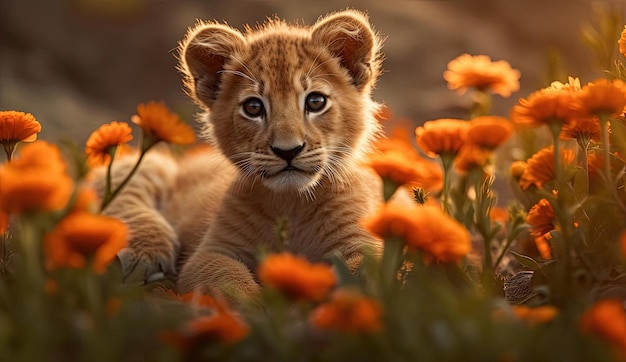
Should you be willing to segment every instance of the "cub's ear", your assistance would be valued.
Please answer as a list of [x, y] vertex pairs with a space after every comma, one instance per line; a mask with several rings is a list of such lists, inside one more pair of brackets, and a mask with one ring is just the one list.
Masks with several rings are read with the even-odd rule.
[[226, 63], [245, 47], [245, 39], [240, 32], [226, 25], [210, 23], [201, 23], [189, 30], [179, 49], [180, 69], [185, 75], [185, 85], [190, 95], [197, 101], [211, 107], [217, 96], [220, 84], [221, 73]]
[[353, 10], [344, 10], [330, 15], [318, 21], [312, 28], [311, 38], [315, 43], [326, 48], [335, 56], [340, 59], [342, 66], [346, 68], [353, 80], [354, 85], [360, 90], [373, 85], [380, 73], [381, 61], [380, 49], [382, 41], [372, 29], [367, 18], [363, 13]]

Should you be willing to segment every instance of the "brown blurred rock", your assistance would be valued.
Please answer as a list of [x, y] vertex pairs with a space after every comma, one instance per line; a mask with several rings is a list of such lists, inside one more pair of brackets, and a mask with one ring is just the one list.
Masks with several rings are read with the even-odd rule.
[[[158, 0], [5, 0], [0, 3], [0, 109], [15, 109], [33, 113], [43, 125], [42, 139], [56, 140], [67, 136], [81, 143], [100, 124], [114, 120], [128, 121], [138, 103], [153, 99], [165, 101], [189, 120], [196, 109], [182, 92], [180, 77], [176, 70], [175, 48], [187, 28], [198, 19], [217, 19], [239, 28], [245, 23], [255, 24], [274, 14], [291, 21], [296, 20], [309, 24], [325, 13], [342, 9], [348, 6], [368, 11], [372, 21], [380, 32], [387, 36], [385, 70], [375, 94], [375, 99], [388, 103], [396, 115], [410, 117], [416, 124], [439, 117], [463, 117], [469, 99], [447, 90], [442, 74], [448, 61], [463, 53], [486, 54], [496, 60], [505, 59], [522, 72], [522, 89], [509, 99], [495, 99], [495, 112], [504, 115], [519, 98], [546, 84], [547, 55], [551, 50], [559, 53], [569, 74], [579, 76], [585, 82], [601, 75], [600, 69], [594, 66], [590, 50], [580, 41], [580, 26], [592, 20], [597, 2], [582, 0], [520, 0], [512, 1], [490, 0], [412, 1], [408, 0], [318, 1], [312, 2], [257, 0], [205, 1]], [[624, 15], [624, 0], [613, 0], [613, 5]]]

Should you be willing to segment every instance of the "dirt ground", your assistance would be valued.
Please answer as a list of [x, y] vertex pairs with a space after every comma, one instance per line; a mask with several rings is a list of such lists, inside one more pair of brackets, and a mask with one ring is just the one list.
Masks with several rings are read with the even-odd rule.
[[[44, 126], [40, 138], [50, 140], [70, 138], [82, 143], [98, 125], [114, 120], [127, 121], [134, 112], [137, 103], [153, 100], [163, 100], [190, 121], [196, 109], [182, 92], [180, 77], [176, 70], [175, 49], [186, 29], [198, 19], [217, 19], [239, 28], [245, 23], [254, 24], [272, 15], [309, 24], [325, 13], [350, 7], [366, 10], [377, 29], [387, 37], [385, 70], [374, 95], [377, 100], [388, 104], [397, 116], [407, 117], [417, 125], [434, 118], [465, 116], [469, 99], [448, 90], [442, 76], [448, 61], [463, 53], [490, 55], [494, 60], [505, 59], [522, 72], [521, 90], [508, 99], [495, 99], [495, 113], [506, 115], [511, 106], [537, 88], [548, 83], [550, 70], [548, 59], [558, 57], [565, 70], [559, 74], [561, 78], [569, 74], [580, 77], [584, 83], [602, 75], [591, 51], [581, 40], [581, 26], [597, 23], [597, 14], [607, 2], [575, 0], [452, 0], [448, 1], [378, 0], [344, 1], [328, 0], [306, 1], [258, 0], [201, 1], [179, 0], [4, 0], [0, 2], [0, 109], [14, 109], [33, 113]], [[611, 4], [618, 15], [624, 17], [626, 0], [612, 0]]]

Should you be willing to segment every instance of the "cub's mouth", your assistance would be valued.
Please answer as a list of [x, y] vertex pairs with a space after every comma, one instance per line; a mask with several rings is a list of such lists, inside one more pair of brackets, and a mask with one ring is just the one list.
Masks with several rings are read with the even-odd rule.
[[275, 172], [261, 172], [261, 177], [264, 184], [270, 189], [278, 191], [289, 189], [305, 190], [315, 185], [320, 177], [319, 172], [305, 170], [292, 165], [289, 165]]
[[295, 173], [312, 176], [316, 174], [316, 172], [308, 171], [302, 169], [291, 165], [289, 165], [275, 172], [262, 171], [260, 174], [263, 179], [267, 179], [284, 175], [289, 174], [295, 174]]
[[289, 165], [279, 172], [279, 173], [283, 172], [296, 171], [300, 172], [304, 172], [304, 171], [296, 167]]

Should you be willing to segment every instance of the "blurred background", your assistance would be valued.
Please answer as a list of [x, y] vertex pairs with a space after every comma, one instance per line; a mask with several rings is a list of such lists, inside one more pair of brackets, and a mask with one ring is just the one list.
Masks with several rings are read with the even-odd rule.
[[591, 1], [587, 0], [463, 0], [437, 1], [397, 0], [327, 0], [305, 1], [250, 0], [0, 0], [0, 109], [31, 112], [44, 126], [39, 138], [53, 141], [69, 138], [81, 143], [101, 124], [115, 120], [128, 122], [138, 103], [154, 100], [162, 100], [189, 122], [197, 109], [183, 93], [175, 58], [177, 43], [196, 19], [216, 19], [241, 29], [243, 24], [262, 23], [266, 17], [276, 15], [287, 20], [310, 24], [325, 13], [351, 7], [367, 11], [377, 30], [386, 37], [384, 72], [374, 93], [374, 98], [389, 105], [396, 117], [406, 117], [417, 125], [431, 119], [446, 117], [466, 117], [470, 99], [448, 90], [442, 74], [450, 60], [463, 53], [488, 55], [494, 60], [506, 60], [521, 72], [521, 90], [508, 99], [494, 98], [494, 113], [505, 116], [518, 99], [555, 79], [566, 80], [567, 75], [578, 76], [584, 83], [600, 76], [607, 62], [595, 53], [614, 54], [619, 33], [611, 41], [611, 49], [600, 49], [596, 53], [583, 41], [583, 30], [589, 35], [611, 32], [610, 19], [621, 22], [626, 10], [626, 0]]

